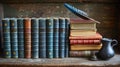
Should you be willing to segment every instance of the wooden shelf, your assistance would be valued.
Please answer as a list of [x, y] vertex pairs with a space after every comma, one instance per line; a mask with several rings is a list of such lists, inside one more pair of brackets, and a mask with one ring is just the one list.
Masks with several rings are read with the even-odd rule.
[[16, 66], [20, 67], [24, 67], [22, 66], [29, 67], [39, 67], [37, 66], [42, 67], [40, 66], [47, 67], [45, 66], [54, 67], [58, 66], [61, 67], [66, 67], [64, 66], [73, 67], [73, 66], [76, 67], [80, 66], [87, 67], [85, 66], [89, 67], [93, 67], [106, 66], [111, 66], [112, 67], [117, 66], [115, 67], [120, 66], [120, 55], [115, 55], [114, 57], [109, 60], [105, 61], [102, 60], [98, 61], [91, 61], [86, 58], [71, 58], [57, 59], [10, 59], [0, 58], [0, 67], [4, 66], [5, 67], [10, 66], [11, 67], [15, 67], [13, 66], [18, 67]]

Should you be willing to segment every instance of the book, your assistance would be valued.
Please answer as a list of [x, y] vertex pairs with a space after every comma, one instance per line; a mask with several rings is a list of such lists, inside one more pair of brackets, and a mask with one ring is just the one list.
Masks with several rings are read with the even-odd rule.
[[65, 57], [69, 57], [69, 39], [70, 27], [70, 19], [69, 18], [65, 18], [65, 23], [66, 21], [65, 28], [66, 26], [65, 31], [65, 39], [66, 37], [65, 42]]
[[54, 25], [53, 30], [53, 58], [59, 58], [59, 19], [57, 18], [53, 18], [53, 27]]
[[15, 18], [10, 18], [10, 33], [11, 39], [10, 37], [11, 43], [11, 54], [12, 58], [18, 58], [18, 43], [17, 30], [17, 19]]
[[96, 31], [92, 30], [70, 30], [70, 36], [92, 36], [96, 34]]
[[8, 18], [4, 18], [3, 20], [2, 18], [2, 27], [3, 31], [2, 29], [3, 33], [3, 45], [4, 43], [3, 48], [4, 57], [7, 58], [11, 58], [11, 48], [10, 35], [10, 22]]
[[31, 18], [31, 51], [32, 55], [31, 53], [31, 58], [39, 58], [39, 22], [37, 18]]
[[71, 29], [73, 29], [86, 30], [92, 30], [96, 31], [97, 30], [96, 25], [96, 23], [71, 23], [71, 27], [70, 25]]
[[31, 19], [29, 18], [24, 18], [24, 49], [25, 47], [24, 52], [25, 52], [24, 55], [25, 53], [25, 58], [31, 58]]
[[89, 45], [85, 44], [87, 45], [79, 44], [72, 44], [74, 45], [70, 45], [70, 50], [100, 50], [102, 46], [102, 44], [96, 45], [92, 44], [94, 45], [90, 44], [92, 45], [87, 44]]
[[83, 51], [69, 51], [70, 57], [89, 57], [93, 55], [95, 53], [99, 51], [95, 50], [97, 51], [93, 50], [87, 50]]
[[18, 26], [17, 24], [18, 31], [17, 29], [18, 37], [18, 57], [20, 58], [24, 58], [24, 25], [23, 18], [18, 18], [17, 21]]
[[46, 41], [46, 18], [41, 18], [37, 19], [39, 20], [39, 58], [46, 58], [46, 44], [47, 46]]
[[97, 30], [96, 25], [97, 24], [93, 21], [89, 20], [77, 19], [79, 18], [75, 19], [77, 18], [71, 18], [70, 20], [71, 26], [70, 24], [71, 29], [75, 29], [84, 30], [92, 30], [96, 31]]
[[101, 40], [103, 38], [102, 35], [97, 32], [95, 35], [85, 36], [70, 36], [69, 39], [72, 40], [79, 40], [83, 39], [84, 40], [89, 40], [87, 39], [92, 40]]
[[4, 4], [0, 4], [0, 57], [3, 57], [3, 38], [2, 25], [2, 19], [4, 15], [2, 14], [4, 14], [3, 5]]
[[65, 56], [65, 41], [66, 39], [65, 34], [66, 36], [65, 31], [66, 33], [65, 28], [66, 30], [65, 24], [66, 26], [65, 18], [59, 18], [59, 56], [60, 58], [64, 58]]
[[53, 18], [46, 18], [46, 46], [47, 50], [46, 48], [47, 52], [46, 50], [47, 54], [46, 52], [47, 55], [47, 58], [53, 58], [53, 26], [54, 28], [53, 23]]
[[80, 39], [82, 40], [70, 40], [70, 44], [81, 44], [85, 45], [88, 44], [92, 44], [97, 45], [101, 43], [101, 40], [88, 40], [90, 39], [86, 40]]

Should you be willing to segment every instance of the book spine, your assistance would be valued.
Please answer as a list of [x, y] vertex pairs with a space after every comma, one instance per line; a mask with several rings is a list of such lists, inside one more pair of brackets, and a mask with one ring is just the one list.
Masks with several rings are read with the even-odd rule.
[[53, 18], [47, 18], [46, 21], [46, 45], [47, 50], [46, 53], [47, 51], [46, 55], [47, 53], [47, 58], [53, 58]]
[[68, 57], [69, 55], [69, 35], [70, 23], [70, 19], [69, 18], [65, 18], [65, 23], [66, 21], [65, 28], [66, 26], [65, 31], [66, 31], [65, 34], [66, 32], [65, 39], [66, 37], [65, 44], [65, 57]]
[[25, 58], [31, 58], [31, 19], [27, 18], [25, 18], [24, 21], [24, 50], [25, 48], [24, 53], [25, 51], [24, 55], [25, 53]]
[[11, 50], [12, 58], [18, 58], [18, 44], [17, 31], [17, 19], [15, 18], [11, 18], [10, 21], [10, 30], [11, 42]]
[[3, 57], [3, 38], [2, 25], [2, 18], [4, 17], [3, 13], [4, 14], [3, 8], [3, 4], [0, 4], [0, 57]]
[[7, 19], [3, 19], [2, 22], [3, 29], [2, 27], [3, 31], [3, 45], [4, 43], [3, 47], [4, 51], [3, 51], [5, 59], [6, 58], [11, 58], [11, 50], [10, 37], [10, 23], [9, 19], [5, 18]]
[[70, 51], [70, 57], [89, 57], [94, 53], [99, 51]]
[[46, 58], [46, 18], [39, 18], [39, 57], [42, 58]]
[[87, 40], [89, 40], [87, 39], [92, 40], [98, 40], [102, 39], [102, 35], [97, 32], [95, 35], [91, 36], [86, 36], [88, 37], [84, 36], [70, 36], [69, 39], [74, 40], [82, 40], [80, 39], [84, 40], [82, 39]]
[[0, 58], [2, 55], [3, 50], [2, 52], [3, 49], [3, 44], [2, 39], [3, 41], [2, 32], [2, 19], [0, 17]]
[[59, 33], [59, 56], [60, 58], [64, 58], [65, 56], [65, 39], [66, 41], [65, 34], [65, 27], [66, 29], [65, 25], [66, 21], [65, 23], [65, 18], [59, 18], [59, 30], [60, 28]]
[[75, 44], [70, 46], [70, 50], [100, 50], [102, 46], [102, 44], [96, 45], [91, 45], [93, 44], [89, 45], [85, 44], [87, 45], [81, 45], [83, 44], [79, 45], [81, 44]]
[[70, 44], [95, 44], [96, 45], [101, 43], [101, 40], [70, 40]]
[[17, 24], [18, 30], [18, 57], [20, 58], [24, 58], [24, 26], [23, 19], [22, 18], [18, 18], [17, 21], [18, 26]]
[[32, 18], [31, 21], [31, 43], [32, 49], [31, 47], [32, 51], [32, 55], [31, 53], [32, 56], [30, 57], [35, 58], [39, 58], [39, 22], [37, 18]]
[[55, 58], [59, 58], [59, 19], [58, 18], [54, 18], [53, 21], [54, 28], [53, 29], [53, 54], [54, 52], [53, 57]]

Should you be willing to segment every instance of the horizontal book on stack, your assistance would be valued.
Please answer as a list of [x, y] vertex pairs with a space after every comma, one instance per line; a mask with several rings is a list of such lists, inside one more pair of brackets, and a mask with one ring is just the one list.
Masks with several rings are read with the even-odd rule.
[[2, 19], [2, 29], [3, 37], [2, 35], [3, 41], [3, 54], [5, 58], [37, 58], [63, 58], [68, 57], [69, 43], [68, 44], [69, 36], [69, 18], [53, 18], [49, 17], [51, 18], [6, 18]]
[[95, 52], [99, 52], [95, 50], [91, 51], [87, 50], [81, 51], [76, 51], [78, 50], [74, 51], [70, 51], [70, 57], [89, 57], [95, 53]]
[[[92, 52], [100, 50], [102, 46], [101, 42], [102, 36], [102, 35], [97, 32], [96, 23], [95, 21], [89, 20], [79, 19], [71, 18], [70, 21], [70, 38], [69, 36], [70, 42], [70, 56], [76, 56], [78, 52], [78, 56], [80, 56], [81, 55], [81, 56], [85, 55], [86, 57], [87, 53], [85, 52], [89, 52], [89, 56], [91, 52], [92, 55]], [[82, 54], [80, 54], [81, 52]], [[76, 55], [73, 55], [74, 54]]]

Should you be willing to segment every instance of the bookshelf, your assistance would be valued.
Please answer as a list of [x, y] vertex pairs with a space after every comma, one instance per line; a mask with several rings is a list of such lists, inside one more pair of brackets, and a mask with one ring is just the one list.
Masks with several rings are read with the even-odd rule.
[[[93, 1], [87, 0], [57, 0], [59, 1], [53, 0], [49, 0], [51, 1], [45, 0], [25, 0], [27, 1], [21, 0], [1, 0], [0, 5], [0, 18], [7, 17], [46, 17], [50, 16], [55, 17], [60, 17], [58, 16], [64, 17], [77, 18], [77, 16], [76, 16], [71, 13], [65, 8], [64, 8], [63, 4], [66, 2], [70, 3], [74, 5], [75, 5], [75, 7], [79, 8], [85, 11], [89, 14], [89, 16], [101, 22], [102, 23], [97, 25], [98, 31], [104, 36], [102, 37], [114, 38], [120, 40], [117, 38], [119, 34], [118, 32], [119, 28], [117, 27], [118, 25], [119, 19], [118, 21], [119, 16], [118, 18], [119, 11], [118, 10], [120, 6], [119, 5], [119, 0], [118, 1], [112, 0], [91, 0]], [[76, 67], [81, 66], [85, 67], [85, 66], [89, 67], [102, 66], [119, 66], [120, 61], [119, 58], [120, 57], [119, 53], [120, 53], [119, 50], [120, 47], [116, 46], [115, 48], [116, 52], [118, 52], [111, 60], [107, 61], [90, 61], [86, 58], [74, 58], [56, 59], [10, 59], [0, 58], [0, 67], [11, 66], [9, 67], [17, 66], [21, 67], [23, 66], [30, 67], [28, 66], [34, 67], [43, 66], [43, 67], [47, 66], [52, 67], [59, 66], [63, 67], [67, 66], [71, 67], [75, 66]]]
[[24, 67], [22, 66], [27, 67], [107, 67], [105, 66], [110, 67], [116, 67], [120, 65], [120, 62], [119, 57], [120, 55], [116, 55], [113, 57], [113, 58], [107, 61], [89, 61], [88, 59], [84, 58], [71, 58], [57, 59], [8, 59], [0, 58], [0, 67]]

